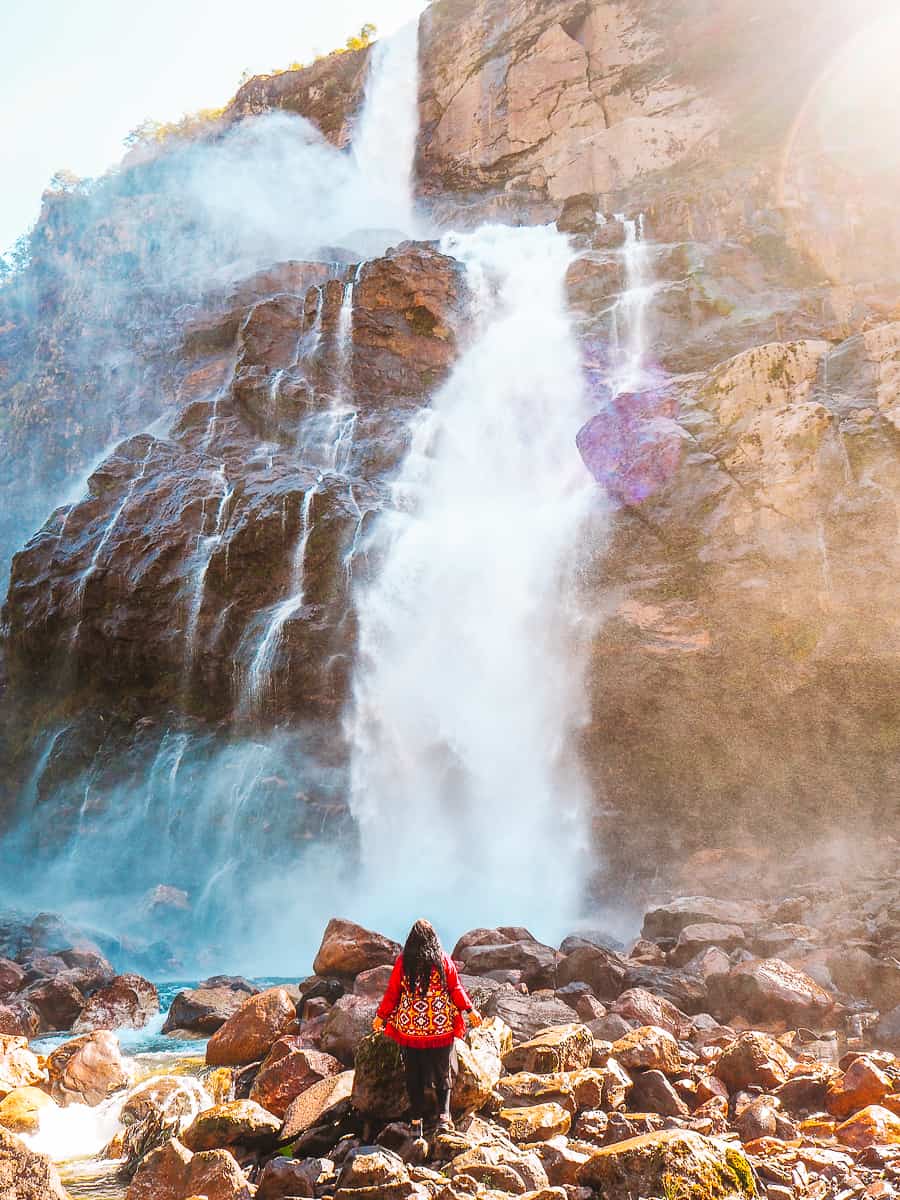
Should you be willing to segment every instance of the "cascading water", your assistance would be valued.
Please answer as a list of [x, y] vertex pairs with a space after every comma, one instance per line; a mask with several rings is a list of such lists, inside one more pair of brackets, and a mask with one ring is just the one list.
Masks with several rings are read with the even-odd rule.
[[455, 928], [527, 921], [544, 936], [560, 935], [577, 914], [583, 877], [584, 789], [570, 741], [584, 714], [579, 641], [584, 632], [574, 578], [591, 551], [598, 495], [580, 461], [573, 438], [587, 415], [579, 353], [564, 296], [564, 278], [574, 254], [556, 229], [487, 227], [471, 234], [445, 236], [441, 248], [466, 264], [480, 330], [414, 431], [412, 446], [394, 489], [395, 508], [381, 518], [374, 551], [382, 560], [378, 578], [358, 596], [359, 654], [348, 733], [352, 745], [351, 806], [360, 830], [364, 874], [356, 907], [368, 918], [397, 931], [412, 912], [428, 912]]
[[627, 392], [637, 392], [647, 385], [645, 367], [647, 352], [647, 311], [655, 289], [651, 266], [651, 248], [645, 237], [643, 214], [628, 220], [618, 213], [616, 219], [624, 223], [625, 239], [622, 254], [624, 262], [625, 288], [612, 310], [610, 390], [614, 397]]

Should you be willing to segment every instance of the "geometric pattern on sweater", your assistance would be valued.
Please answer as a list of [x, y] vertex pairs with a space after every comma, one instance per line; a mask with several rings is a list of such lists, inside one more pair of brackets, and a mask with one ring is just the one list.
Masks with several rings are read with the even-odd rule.
[[452, 1038], [458, 1012], [443, 984], [437, 970], [433, 969], [426, 994], [414, 993], [404, 976], [399, 1002], [391, 1018], [392, 1023], [398, 1032], [407, 1038], [416, 1039]]

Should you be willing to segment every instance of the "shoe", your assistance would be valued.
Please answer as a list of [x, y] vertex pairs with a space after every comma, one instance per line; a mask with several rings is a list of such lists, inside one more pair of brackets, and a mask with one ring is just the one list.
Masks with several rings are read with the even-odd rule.
[[448, 1117], [441, 1117], [438, 1121], [436, 1127], [437, 1133], [445, 1133], [452, 1132], [456, 1129], [452, 1118]]

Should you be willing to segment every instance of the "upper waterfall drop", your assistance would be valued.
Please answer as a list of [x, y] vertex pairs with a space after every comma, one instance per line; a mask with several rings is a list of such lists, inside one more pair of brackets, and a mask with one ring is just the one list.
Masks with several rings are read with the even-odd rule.
[[583, 719], [583, 675], [578, 643], [585, 631], [573, 579], [589, 551], [598, 493], [583, 470], [573, 438], [587, 415], [581, 361], [565, 299], [563, 283], [573, 255], [567, 240], [552, 227], [485, 227], [471, 234], [446, 234], [441, 248], [465, 264], [473, 299], [477, 334], [427, 411], [418, 418], [408, 455], [394, 486], [394, 509], [383, 516], [374, 538], [381, 571], [358, 598], [359, 656], [347, 732], [352, 746], [351, 807], [360, 829], [364, 865], [359, 910], [393, 928], [416, 908], [453, 927], [528, 921], [545, 936], [561, 935], [577, 913], [582, 891], [585, 841], [585, 787], [569, 740]]

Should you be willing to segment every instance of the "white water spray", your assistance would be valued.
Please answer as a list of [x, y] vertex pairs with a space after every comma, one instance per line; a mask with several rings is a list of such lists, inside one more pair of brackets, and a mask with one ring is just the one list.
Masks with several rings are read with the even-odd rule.
[[360, 651], [347, 734], [352, 744], [351, 807], [360, 827], [364, 876], [357, 907], [370, 924], [395, 928], [416, 911], [457, 926], [530, 922], [545, 937], [562, 935], [577, 913], [583, 876], [585, 793], [570, 738], [583, 716], [580, 621], [572, 578], [591, 547], [591, 513], [597, 494], [575, 447], [575, 435], [587, 416], [579, 352], [565, 303], [564, 278], [573, 256], [567, 241], [552, 228], [485, 227], [472, 234], [445, 236], [441, 248], [466, 264], [481, 331], [420, 421], [394, 493], [396, 509], [381, 518], [376, 536], [382, 564], [378, 580], [358, 597]]

